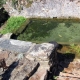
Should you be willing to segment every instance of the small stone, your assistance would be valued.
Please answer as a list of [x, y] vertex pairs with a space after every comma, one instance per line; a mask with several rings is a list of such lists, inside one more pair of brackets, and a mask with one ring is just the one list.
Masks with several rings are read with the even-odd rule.
[[9, 53], [11, 52], [8, 51], [0, 51], [0, 59], [7, 59], [9, 57]]
[[0, 38], [10, 39], [12, 34], [13, 33], [8, 33], [4, 35]]

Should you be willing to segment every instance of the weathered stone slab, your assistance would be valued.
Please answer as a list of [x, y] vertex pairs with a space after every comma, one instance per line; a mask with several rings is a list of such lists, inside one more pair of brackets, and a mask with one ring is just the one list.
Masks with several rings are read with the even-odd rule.
[[29, 54], [25, 56], [27, 57], [26, 58], [32, 61], [33, 61], [37, 60], [40, 64], [40, 66], [36, 72], [35, 73], [35, 74], [30, 77], [29, 80], [44, 80], [45, 77], [47, 73], [47, 70], [48, 72], [50, 67], [49, 64], [49, 57], [52, 53], [52, 52], [54, 49], [54, 44], [47, 43], [43, 43], [41, 44], [37, 44], [33, 46], [34, 47], [29, 50]]
[[36, 58], [37, 60], [41, 59], [39, 60], [47, 60], [49, 56], [50, 56], [52, 51], [54, 48], [54, 44], [46, 43], [41, 43], [43, 44], [38, 44], [34, 45], [34, 47], [27, 53], [30, 53], [25, 57], [29, 58], [27, 56], [31, 56]]
[[29, 49], [33, 44], [32, 42], [29, 42], [17, 40], [8, 39], [0, 38], [0, 49], [3, 49], [11, 51], [20, 53], [24, 53], [28, 51]]
[[48, 64], [48, 61], [39, 61], [40, 65], [40, 66], [37, 71], [36, 71], [34, 75], [31, 76], [29, 80], [44, 80], [45, 76], [46, 76], [47, 72], [49, 69], [50, 68]]
[[18, 64], [11, 74], [10, 80], [24, 80], [24, 78], [29, 77], [31, 77], [29, 76], [33, 74], [31, 74], [32, 70], [34, 72], [36, 71], [34, 69], [38, 67], [35, 67], [39, 64], [35, 61], [31, 61], [25, 58], [22, 59], [18, 61], [20, 62]]

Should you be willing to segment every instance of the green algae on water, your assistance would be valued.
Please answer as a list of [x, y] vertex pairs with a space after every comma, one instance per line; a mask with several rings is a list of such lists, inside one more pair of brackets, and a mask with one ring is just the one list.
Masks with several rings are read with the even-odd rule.
[[35, 42], [40, 43], [44, 42], [55, 41], [65, 43], [79, 43], [80, 41], [80, 20], [78, 19], [31, 19], [30, 18], [31, 22], [28, 26], [24, 31], [24, 32], [21, 33], [17, 38], [17, 39], [22, 40]]

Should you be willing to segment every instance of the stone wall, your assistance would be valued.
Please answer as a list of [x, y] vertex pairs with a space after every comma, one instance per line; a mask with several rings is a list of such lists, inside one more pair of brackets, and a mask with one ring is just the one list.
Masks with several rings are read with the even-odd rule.
[[[1, 69], [0, 72], [1, 76], [2, 75], [0, 78], [3, 80], [48, 80], [54, 78], [51, 76], [55, 75], [56, 75], [57, 71], [58, 62], [57, 55], [57, 49], [59, 49], [63, 47], [57, 43], [52, 41], [48, 43], [44, 43], [38, 44], [30, 42], [23, 41], [10, 39], [4, 38], [0, 38], [0, 62], [3, 58], [5, 60], [6, 64], [8, 67], [3, 73]], [[51, 74], [52, 69], [51, 71], [51, 67], [53, 70], [53, 71]], [[50, 75], [50, 78], [47, 77], [49, 77]], [[48, 73], [49, 71], [49, 75]]]
[[2, 80], [29, 80], [27, 79], [32, 80], [44, 80], [44, 78], [47, 72], [48, 69], [49, 71], [49, 63], [48, 65], [49, 60], [49, 56], [50, 56], [52, 51], [54, 48], [54, 44], [46, 43], [38, 44], [30, 42], [23, 41], [10, 39], [4, 38], [0, 38], [0, 60], [3, 59], [5, 59], [6, 63], [6, 64], [8, 67], [7, 71], [6, 69], [5, 72], [2, 72], [2, 70], [0, 70], [0, 75], [1, 73], [2, 77], [0, 77]]
[[62, 18], [80, 18], [80, 1], [78, 0], [33, 0], [33, 2], [30, 7], [27, 8], [26, 6], [22, 4], [22, 10], [18, 11], [18, 10], [13, 8], [9, 2], [6, 2], [6, 4], [4, 6], [7, 11], [8, 11], [11, 16], [17, 16], [32, 17], [47, 18], [55, 18], [53, 17]]
[[[80, 80], [80, 59], [75, 59], [74, 61], [75, 55], [73, 54], [62, 54], [58, 51], [62, 48], [62, 45], [57, 43], [53, 41], [52, 41], [48, 43], [37, 44], [35, 43], [23, 41], [10, 39], [4, 38], [0, 38], [0, 76], [1, 74], [0, 79], [3, 80], [68, 80], [66, 79], [71, 80], [71, 79], [74, 80]], [[1, 67], [1, 60], [4, 59], [6, 64], [7, 68], [3, 68], [5, 69], [4, 73], [1, 69], [4, 67]]]

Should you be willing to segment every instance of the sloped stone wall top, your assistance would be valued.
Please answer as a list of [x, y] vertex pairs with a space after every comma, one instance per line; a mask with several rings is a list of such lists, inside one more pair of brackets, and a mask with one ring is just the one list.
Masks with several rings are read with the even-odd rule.
[[41, 44], [37, 44], [31, 49], [30, 54], [34, 56], [38, 56], [44, 54], [45, 52], [45, 55], [49, 55], [49, 52], [53, 50], [54, 46], [55, 45], [47, 43], [43, 43]]
[[0, 49], [5, 50], [11, 51], [19, 53], [24, 53], [29, 54], [33, 56], [38, 56], [41, 57], [39, 56], [43, 57], [41, 58], [49, 56], [52, 51], [54, 48], [54, 44], [46, 43], [38, 44], [30, 42], [23, 41], [10, 39], [0, 38]]
[[15, 52], [23, 53], [27, 52], [32, 45], [34, 43], [30, 42], [29, 42], [17, 40], [8, 39], [0, 38], [0, 49], [1, 49], [5, 50], [3, 49]]

